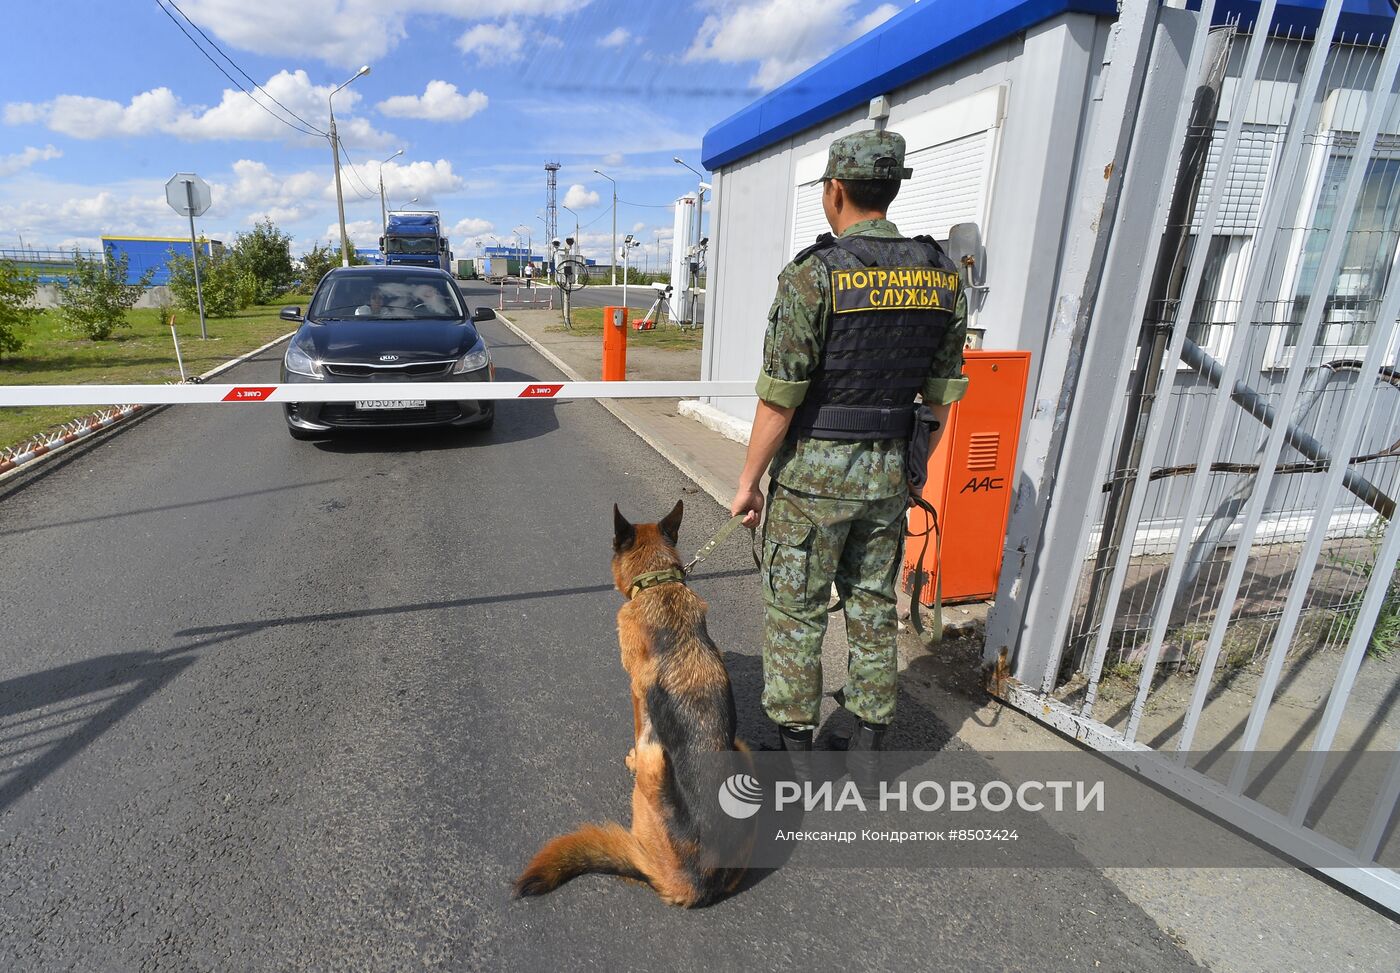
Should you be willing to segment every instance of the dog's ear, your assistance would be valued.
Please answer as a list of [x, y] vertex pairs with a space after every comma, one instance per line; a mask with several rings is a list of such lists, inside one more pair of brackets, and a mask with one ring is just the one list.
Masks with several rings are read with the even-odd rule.
[[613, 544], [615, 552], [621, 552], [627, 549], [634, 543], [636, 536], [635, 528], [621, 513], [616, 503], [614, 509], [614, 540]]
[[659, 522], [658, 527], [663, 536], [675, 547], [678, 543], [679, 533], [683, 512], [683, 501], [678, 501], [674, 508], [663, 520]]

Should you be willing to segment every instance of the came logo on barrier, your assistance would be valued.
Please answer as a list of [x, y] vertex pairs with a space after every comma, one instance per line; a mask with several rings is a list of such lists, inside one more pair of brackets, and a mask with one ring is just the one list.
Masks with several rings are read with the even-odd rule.
[[525, 398], [536, 397], [553, 397], [563, 388], [562, 384], [538, 384], [528, 386], [520, 393], [519, 397]]
[[247, 387], [239, 386], [231, 389], [222, 400], [227, 402], [236, 401], [266, 401], [275, 390], [276, 386], [262, 387]]
[[736, 773], [725, 780], [719, 789], [718, 798], [722, 810], [731, 817], [742, 820], [753, 816], [762, 806], [762, 787], [754, 777], [741, 773]]

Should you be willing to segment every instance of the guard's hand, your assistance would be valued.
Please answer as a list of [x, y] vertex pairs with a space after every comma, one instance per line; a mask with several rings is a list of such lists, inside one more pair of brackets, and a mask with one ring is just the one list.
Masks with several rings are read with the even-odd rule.
[[760, 521], [765, 501], [762, 493], [757, 487], [748, 489], [741, 488], [737, 491], [730, 508], [731, 515], [745, 514], [743, 525], [750, 529], [756, 528]]

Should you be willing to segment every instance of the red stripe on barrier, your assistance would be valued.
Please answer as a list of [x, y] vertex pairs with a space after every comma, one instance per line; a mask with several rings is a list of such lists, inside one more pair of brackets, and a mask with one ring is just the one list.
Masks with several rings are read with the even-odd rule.
[[540, 385], [531, 385], [526, 388], [520, 393], [519, 397], [523, 398], [546, 397], [553, 397], [563, 388], [562, 384], [544, 384]]
[[222, 401], [266, 401], [277, 387], [244, 387], [240, 386], [232, 388]]

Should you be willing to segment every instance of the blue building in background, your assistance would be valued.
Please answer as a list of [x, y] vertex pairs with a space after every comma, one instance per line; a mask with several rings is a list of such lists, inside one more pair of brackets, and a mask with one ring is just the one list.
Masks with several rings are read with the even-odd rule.
[[[127, 283], [137, 283], [148, 269], [154, 268], [155, 272], [150, 281], [151, 286], [169, 283], [170, 275], [168, 263], [172, 252], [187, 259], [191, 257], [193, 252], [190, 240], [183, 238], [122, 236], [105, 236], [101, 238], [103, 254], [112, 254], [117, 260], [124, 254], [128, 259]], [[223, 253], [224, 244], [220, 241], [207, 240], [202, 242], [202, 247], [208, 257]]]

